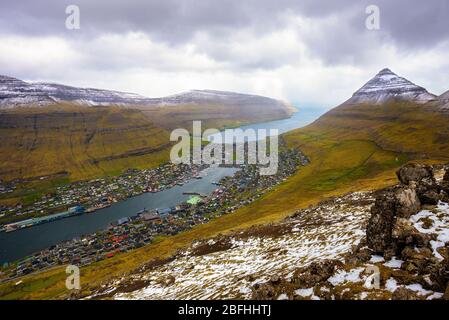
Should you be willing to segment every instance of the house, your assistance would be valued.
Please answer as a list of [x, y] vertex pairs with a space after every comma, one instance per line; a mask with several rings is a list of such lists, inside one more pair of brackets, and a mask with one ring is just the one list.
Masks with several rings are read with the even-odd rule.
[[149, 222], [161, 222], [161, 217], [155, 214], [151, 213], [145, 213], [141, 215], [141, 217], [144, 221]]

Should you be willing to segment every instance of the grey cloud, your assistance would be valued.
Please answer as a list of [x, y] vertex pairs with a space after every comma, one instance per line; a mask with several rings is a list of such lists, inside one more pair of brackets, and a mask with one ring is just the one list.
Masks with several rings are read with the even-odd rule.
[[[103, 34], [123, 33], [134, 31], [144, 32], [156, 41], [176, 46], [188, 43], [199, 33], [205, 33], [219, 44], [202, 47], [199, 50], [217, 60], [221, 60], [243, 68], [275, 68], [288, 63], [291, 56], [270, 58], [262, 55], [254, 61], [238, 61], [239, 57], [228, 50], [226, 41], [238, 30], [247, 29], [256, 36], [266, 34], [284, 27], [286, 13], [311, 18], [312, 23], [317, 25], [316, 33], [302, 34], [301, 36], [308, 46], [309, 52], [327, 64], [364, 64], [373, 59], [373, 45], [389, 42], [407, 51], [431, 47], [449, 38], [448, 0], [411, 1], [403, 0], [344, 0], [340, 1], [330, 0], [175, 0], [146, 1], [130, 0], [126, 1], [112, 0], [95, 1], [87, 0], [25, 0], [23, 1], [1, 1], [0, 6], [0, 34], [16, 34], [35, 36], [55, 35], [70, 38], [90, 39]], [[81, 10], [81, 30], [75, 32], [66, 30], [64, 26], [65, 16], [65, 7], [70, 4], [78, 4]], [[366, 15], [364, 9], [369, 4], [379, 5], [381, 12], [381, 29], [375, 33], [366, 30], [365, 23]], [[328, 19], [337, 19], [335, 23], [330, 24], [322, 23]]]

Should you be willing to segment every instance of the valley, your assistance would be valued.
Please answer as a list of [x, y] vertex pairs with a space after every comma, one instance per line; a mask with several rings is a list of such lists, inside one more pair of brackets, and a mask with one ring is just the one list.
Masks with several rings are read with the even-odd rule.
[[[402, 96], [395, 85], [379, 88], [381, 97], [393, 87], [394, 96], [382, 101], [375, 96], [373, 100], [366, 100], [361, 103], [346, 103], [330, 111], [308, 126], [282, 134], [282, 138], [288, 148], [297, 148], [307, 156], [311, 162], [289, 178], [255, 201], [228, 214], [216, 218], [205, 224], [198, 225], [187, 231], [157, 241], [149, 245], [82, 268], [84, 280], [88, 283], [77, 295], [85, 297], [97, 293], [100, 286], [109, 283], [125, 272], [131, 275], [144, 265], [162, 265], [179, 251], [188, 248], [193, 242], [204, 241], [220, 235], [239, 232], [256, 226], [279, 222], [298, 211], [317, 204], [323, 200], [349, 193], [364, 191], [368, 192], [397, 184], [396, 169], [411, 161], [438, 165], [449, 161], [447, 130], [448, 115], [434, 98], [428, 101], [414, 100], [415, 95], [410, 95], [410, 86]], [[0, 285], [0, 292], [16, 298], [67, 298], [62, 280], [65, 274], [62, 268], [56, 268], [45, 272], [24, 277], [19, 289], [11, 293], [12, 284]], [[379, 76], [384, 77], [385, 72], [381, 72]]]

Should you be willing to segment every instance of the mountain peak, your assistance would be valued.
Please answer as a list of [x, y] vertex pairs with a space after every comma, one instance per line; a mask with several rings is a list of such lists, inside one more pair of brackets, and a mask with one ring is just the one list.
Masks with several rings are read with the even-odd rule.
[[431, 94], [424, 88], [416, 85], [410, 81], [397, 75], [388, 68], [385, 68], [380, 71], [360, 89], [353, 94], [353, 95], [346, 103], [354, 104], [361, 103], [371, 103], [378, 104], [386, 102], [390, 100], [401, 100], [412, 101], [420, 103], [424, 103], [436, 99], [435, 95]]
[[389, 68], [385, 68], [383, 69], [380, 71], [379, 71], [378, 75], [388, 74], [392, 74], [395, 75], [395, 73], [393, 73]]

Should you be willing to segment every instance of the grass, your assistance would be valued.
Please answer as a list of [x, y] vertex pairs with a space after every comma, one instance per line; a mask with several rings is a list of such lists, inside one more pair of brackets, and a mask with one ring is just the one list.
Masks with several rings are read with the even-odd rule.
[[6, 181], [16, 179], [26, 179], [14, 192], [0, 197], [0, 205], [13, 205], [21, 202], [26, 204], [40, 198], [43, 194], [53, 192], [55, 187], [70, 182], [118, 175], [130, 168], [141, 169], [153, 168], [169, 160], [169, 154], [172, 144], [169, 140], [169, 130], [180, 127], [191, 130], [192, 120], [203, 120], [203, 129], [233, 127], [249, 123], [284, 118], [292, 113], [274, 105], [263, 112], [254, 112], [255, 105], [242, 111], [238, 107], [215, 105], [191, 105], [155, 107], [143, 107], [139, 111], [114, 106], [104, 107], [84, 107], [65, 103], [57, 106], [42, 108], [25, 108], [2, 111], [0, 115], [0, 178]]
[[[177, 250], [185, 247], [195, 240], [207, 238], [259, 224], [265, 224], [280, 220], [297, 210], [314, 204], [326, 198], [354, 191], [376, 189], [397, 183], [395, 172], [397, 168], [409, 161], [439, 162], [448, 160], [449, 153], [441, 153], [449, 146], [449, 140], [434, 139], [439, 133], [446, 134], [443, 128], [447, 128], [447, 118], [437, 116], [431, 111], [414, 106], [396, 105], [394, 110], [386, 109], [365, 109], [355, 116], [346, 109], [329, 114], [308, 127], [290, 132], [284, 135], [287, 146], [300, 148], [311, 160], [310, 164], [302, 168], [292, 177], [250, 205], [242, 208], [233, 213], [219, 217], [206, 224], [199, 225], [190, 230], [171, 237], [161, 237], [157, 242], [130, 252], [82, 268], [81, 275], [83, 292], [87, 294], [94, 288], [103, 282], [123, 274], [152, 259], [162, 259], [174, 254]], [[51, 299], [64, 297], [68, 293], [64, 285], [65, 277], [64, 268], [57, 268], [37, 274], [24, 277], [21, 284], [7, 283], [0, 286], [0, 297], [4, 299]], [[419, 146], [413, 141], [412, 136], [420, 140]], [[384, 118], [395, 118], [396, 123]], [[409, 128], [418, 128], [418, 134]]]

